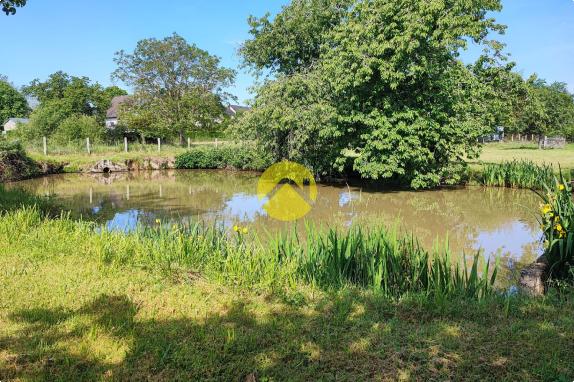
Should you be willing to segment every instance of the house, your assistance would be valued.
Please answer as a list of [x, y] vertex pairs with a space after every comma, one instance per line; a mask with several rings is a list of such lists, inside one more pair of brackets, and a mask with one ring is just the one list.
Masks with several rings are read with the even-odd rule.
[[112, 99], [110, 108], [106, 111], [106, 119], [105, 123], [107, 128], [112, 129], [116, 127], [118, 123], [118, 119], [119, 111], [120, 106], [130, 100], [130, 96], [123, 96], [117, 96]]
[[27, 124], [30, 120], [26, 118], [10, 118], [4, 123], [3, 128], [3, 134], [5, 134], [9, 131], [15, 130], [18, 126], [18, 124]]
[[245, 112], [251, 109], [250, 107], [235, 105], [229, 105], [226, 109], [225, 111], [228, 116], [233, 117], [234, 117], [243, 112]]

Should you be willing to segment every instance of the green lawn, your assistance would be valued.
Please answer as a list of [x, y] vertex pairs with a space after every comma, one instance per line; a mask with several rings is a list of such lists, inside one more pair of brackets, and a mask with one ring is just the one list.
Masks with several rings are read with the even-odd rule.
[[526, 143], [493, 143], [484, 145], [480, 161], [491, 163], [498, 163], [504, 161], [510, 161], [516, 159], [521, 159], [530, 160], [536, 163], [551, 163], [557, 166], [558, 164], [565, 169], [574, 169], [574, 144], [568, 144], [565, 149], [539, 150], [536, 144]]
[[390, 301], [371, 291], [351, 288], [335, 291], [320, 290], [309, 285], [295, 284], [285, 287], [241, 287], [234, 278], [215, 278], [191, 269], [166, 271], [135, 261], [110, 261], [109, 253], [130, 251], [112, 237], [105, 243], [84, 224], [68, 220], [42, 220], [32, 213], [15, 211], [0, 220], [0, 380], [188, 380], [243, 381], [253, 374], [261, 381], [470, 380], [571, 381], [574, 377], [574, 296], [571, 291], [560, 300], [554, 296], [538, 300], [494, 297], [480, 302], [461, 299], [437, 300], [416, 296]]
[[[89, 155], [84, 147], [56, 147], [52, 148], [48, 151], [48, 155], [44, 155], [42, 149], [38, 147], [26, 147], [27, 152], [31, 158], [37, 161], [49, 161], [61, 163], [66, 163], [65, 171], [72, 172], [80, 170], [85, 167], [91, 166], [99, 160], [105, 159], [120, 163], [126, 160], [140, 160], [146, 158], [172, 158], [187, 151], [187, 147], [183, 147], [174, 145], [162, 145], [160, 152], [157, 145], [150, 144], [146, 145], [136, 144], [129, 144], [129, 152], [125, 152], [123, 144], [118, 146], [102, 145], [94, 145]], [[193, 147], [205, 145], [214, 145], [213, 140], [209, 141], [197, 141], [192, 143]], [[226, 144], [224, 140], [219, 144]]]

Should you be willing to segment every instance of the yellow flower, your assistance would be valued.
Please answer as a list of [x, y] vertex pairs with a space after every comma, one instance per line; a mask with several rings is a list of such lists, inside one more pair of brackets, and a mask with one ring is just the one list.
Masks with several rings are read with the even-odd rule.
[[566, 237], [566, 233], [565, 231], [561, 231], [559, 235], [559, 238], [564, 238]]
[[552, 206], [550, 204], [546, 204], [541, 206], [541, 212], [545, 215], [552, 211]]
[[243, 228], [242, 232], [244, 233], [242, 234], [247, 234], [248, 232], [248, 228], [244, 227], [246, 228]]
[[564, 191], [565, 189], [565, 185], [561, 184], [559, 184], [558, 187], [560, 191]]
[[562, 232], [563, 231], [563, 227], [559, 224], [557, 224], [556, 227], [555, 227], [558, 232]]
[[160, 224], [161, 222], [161, 220], [160, 219], [156, 219], [155, 222], [156, 224]]
[[560, 221], [560, 217], [559, 216], [555, 216], [554, 222], [557, 223]]
[[233, 229], [235, 232], [239, 232], [240, 227], [238, 225], [234, 225]]

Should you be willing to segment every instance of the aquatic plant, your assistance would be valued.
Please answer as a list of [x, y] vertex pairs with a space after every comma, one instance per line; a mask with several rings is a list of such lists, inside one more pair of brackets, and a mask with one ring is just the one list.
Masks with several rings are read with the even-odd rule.
[[539, 193], [543, 201], [540, 206], [540, 216], [539, 218], [543, 232], [545, 241], [545, 255], [550, 265], [550, 275], [556, 279], [569, 278], [574, 279], [574, 202], [572, 196], [572, 187], [561, 173], [559, 178], [555, 177], [553, 182], [545, 185], [545, 194]]
[[485, 164], [479, 175], [479, 182], [486, 186], [539, 189], [540, 190], [544, 189], [545, 185], [550, 184], [554, 181], [555, 175], [553, 167], [547, 164], [537, 164], [531, 161], [523, 160], [513, 160], [515, 161], [504, 162], [496, 164]]
[[331, 229], [326, 234], [307, 225], [305, 240], [299, 240], [297, 235], [282, 237], [275, 241], [274, 248], [280, 259], [295, 259], [298, 274], [306, 281], [327, 287], [342, 286], [349, 284], [371, 288], [389, 297], [398, 297], [411, 293], [420, 293], [437, 296], [462, 295], [479, 299], [491, 293], [496, 278], [498, 264], [490, 275], [490, 260], [485, 262], [483, 268], [479, 269], [480, 258], [478, 253], [473, 257], [469, 272], [467, 264], [453, 264], [448, 245], [441, 251], [437, 245], [434, 251], [430, 252], [422, 248], [413, 236], [400, 236], [395, 228], [389, 229], [382, 227], [370, 230], [353, 228], [344, 233]]

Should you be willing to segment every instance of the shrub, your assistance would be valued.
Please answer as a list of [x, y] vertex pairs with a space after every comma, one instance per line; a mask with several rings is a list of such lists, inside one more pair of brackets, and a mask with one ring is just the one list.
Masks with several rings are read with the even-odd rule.
[[53, 139], [60, 144], [66, 144], [72, 142], [78, 142], [88, 138], [95, 143], [102, 141], [105, 134], [105, 128], [98, 123], [94, 117], [82, 115], [74, 115], [64, 119], [54, 132]]
[[34, 161], [28, 157], [19, 142], [9, 142], [5, 140], [0, 140], [0, 182], [19, 180], [31, 177], [37, 175], [40, 171], [39, 165]]
[[215, 169], [232, 168], [242, 170], [252, 170], [261, 171], [267, 168], [271, 163], [270, 159], [258, 152], [255, 148], [245, 145], [231, 145], [233, 146], [213, 147], [200, 147], [190, 150], [176, 158], [176, 168], [185, 169]]

